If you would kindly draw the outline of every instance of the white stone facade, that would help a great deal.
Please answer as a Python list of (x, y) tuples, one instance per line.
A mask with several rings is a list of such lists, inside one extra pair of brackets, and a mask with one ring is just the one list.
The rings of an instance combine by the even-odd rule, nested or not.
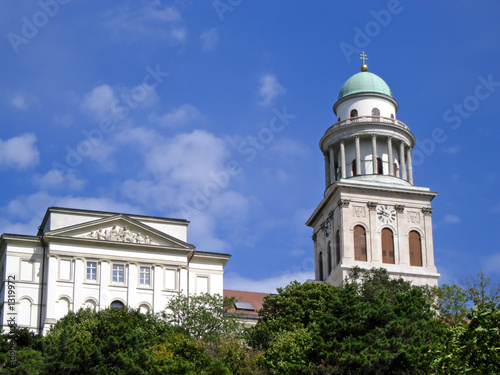
[[(223, 270), (231, 255), (220, 253), (197, 251), (194, 246), (187, 243), (187, 229), (189, 222), (185, 220), (50, 207), (47, 211), (37, 236), (3, 234), (0, 240), (0, 272), (4, 281), (0, 293), (2, 303), (0, 317), (5, 330), (10, 319), (15, 318), (17, 325), (44, 333), (59, 319), (69, 311), (77, 311), (84, 306), (99, 309), (115, 305), (122, 305), (156, 313), (166, 309), (171, 297), (180, 294), (191, 295), (205, 292), (223, 295)], [(9, 279), (15, 281), (14, 293), (9, 292)]]

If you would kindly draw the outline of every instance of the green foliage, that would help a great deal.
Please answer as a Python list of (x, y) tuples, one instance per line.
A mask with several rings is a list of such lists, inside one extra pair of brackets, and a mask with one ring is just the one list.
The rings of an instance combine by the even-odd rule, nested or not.
[(464, 286), (464, 291), (470, 301), (476, 306), (483, 305), (487, 305), (494, 309), (500, 302), (500, 283), (494, 284), (490, 278), (486, 276), (484, 272), (481, 269), (476, 276), (468, 275), (462, 279), (462, 283)]
[[(356, 268), (341, 287), (335, 287), (328, 284), (305, 284), (293, 283), (279, 290), (277, 295), (266, 297), (261, 314), (263, 318), (249, 333), (249, 344), (265, 351), (265, 360), (270, 371), (277, 373), (279, 368), (286, 373), (413, 373), (426, 373), (434, 359), (434, 352), (444, 334), (446, 328), (437, 317), (422, 290), (401, 279), (390, 279), (385, 269), (366, 271)], [(303, 345), (304, 350), (299, 356), (296, 350), (299, 345)], [(286, 353), (292, 353), (287, 361)]]
[(445, 322), (452, 325), (466, 324), (465, 319), (469, 311), (467, 304), (468, 298), (463, 288), (455, 284), (451, 285), (444, 284), (435, 291), (438, 299), (438, 309)]
[(26, 374), (33, 375), (40, 374), (44, 367), (44, 363), (42, 351), (42, 336), (34, 333), (25, 328), (16, 327), (13, 328), (11, 335), (7, 334), (0, 335), (0, 372), (3, 374)]
[(44, 352), (49, 373), (80, 374), (84, 371), (107, 374), (130, 373), (144, 373), (148, 370), (145, 364), (151, 361), (147, 348), (166, 340), (172, 335), (173, 329), (156, 315), (140, 313), (138, 310), (128, 309), (111, 308), (97, 312), (87, 309), (74, 313), (70, 312), (53, 327), (44, 341)]
[(453, 373), (468, 374), (500, 374), (500, 310), (489, 308), (483, 304), (473, 308), (468, 316), (470, 320), (469, 324), (453, 326), (449, 328), (447, 336), (446, 345), (440, 352), (433, 365), (435, 374), (449, 374)]
[(238, 315), (228, 313), (229, 309), (234, 307), (234, 298), (223, 297), (217, 294), (213, 295), (206, 293), (188, 297), (183, 295), (179, 295), (171, 300), (169, 307), (170, 311), (166, 311), (163, 315), (167, 322), (183, 327), (191, 337), (198, 338), (210, 341), (217, 340), (221, 338), (239, 337), (242, 332), (242, 326), (238, 319)]

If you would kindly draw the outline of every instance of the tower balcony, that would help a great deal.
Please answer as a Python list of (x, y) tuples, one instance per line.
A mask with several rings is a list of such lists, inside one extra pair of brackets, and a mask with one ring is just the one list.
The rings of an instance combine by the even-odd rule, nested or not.
[(360, 116), (358, 117), (354, 117), (342, 120), (334, 124), (327, 129), (327, 132), (331, 130), (346, 126), (346, 125), (366, 123), (383, 124), (388, 124), (400, 127), (405, 130), (410, 131), (408, 126), (402, 122), (397, 119), (379, 116)]

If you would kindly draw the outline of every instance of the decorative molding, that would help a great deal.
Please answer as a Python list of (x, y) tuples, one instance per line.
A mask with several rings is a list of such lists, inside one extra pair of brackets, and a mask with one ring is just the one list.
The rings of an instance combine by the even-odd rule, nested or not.
[(408, 222), (415, 223), (420, 223), (420, 213), (415, 211), (408, 211), (407, 214)]
[(430, 216), (432, 213), (433, 209), (429, 207), (423, 207), (422, 210), (423, 215), (426, 216)]
[(316, 241), (317, 235), (317, 233), (313, 233), (312, 238), (313, 241)]
[(376, 203), (378, 202), (369, 201), (368, 203), (367, 201), (367, 206), (370, 211), (376, 210), (378, 204)]
[(360, 218), (362, 217), (362, 218), (366, 217), (366, 208), (363, 206), (357, 206), (353, 205), (353, 216)]
[(405, 205), (395, 205), (394, 207), (396, 211), (396, 212), (401, 213), (403, 213), (405, 209)]
[(138, 232), (135, 232), (126, 227), (114, 226), (110, 229), (101, 229), (93, 231), (84, 235), (85, 238), (89, 238), (93, 239), (110, 241), (132, 243), (145, 244), (149, 244), (160, 245), (151, 239), (148, 235), (144, 235)]
[(334, 219), (333, 218), (334, 210), (331, 210), (328, 214), (328, 218)]
[(341, 208), (345, 208), (349, 207), (350, 201), (351, 200), (345, 199), (340, 199), (339, 202), (338, 206)]

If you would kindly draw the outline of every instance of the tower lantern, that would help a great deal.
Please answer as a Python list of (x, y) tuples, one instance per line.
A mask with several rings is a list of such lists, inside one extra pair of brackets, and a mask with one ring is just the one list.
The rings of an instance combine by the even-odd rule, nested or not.
[(363, 51), (359, 58), (364, 61), (360, 72), (349, 78), (341, 88), (333, 110), (337, 121), (326, 130), (319, 144), (325, 159), (325, 196), (306, 224), (312, 228), (315, 252), (315, 279), (337, 285), (343, 281), (351, 267), (358, 266), (363, 268), (384, 267), (394, 276), (401, 276), (417, 285), (437, 285), (438, 274), (434, 262), (432, 234), (431, 201), (437, 195), (428, 188), (414, 186), (411, 151), (415, 144), (415, 138), (406, 124), (396, 118), (398, 103), (394, 98), (389, 87), (383, 79), (369, 71), (365, 61), (367, 57)]

